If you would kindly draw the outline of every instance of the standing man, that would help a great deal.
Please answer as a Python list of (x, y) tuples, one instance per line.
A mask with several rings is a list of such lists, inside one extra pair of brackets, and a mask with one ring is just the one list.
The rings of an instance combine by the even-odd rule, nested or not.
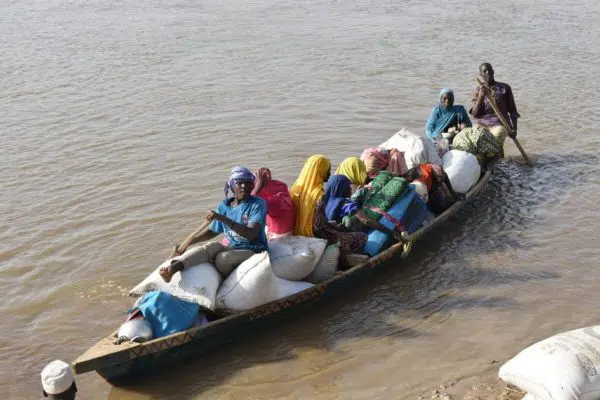
[[(482, 63), (479, 67), (479, 71), (480, 77), (484, 84), (479, 86), (473, 91), (471, 108), (469, 112), (475, 119), (476, 124), (488, 128), (493, 135), (503, 144), (506, 136), (516, 137), (517, 133), (517, 120), (520, 116), (517, 110), (511, 88), (508, 84), (495, 81), (493, 67), (488, 63)], [(494, 96), (497, 105), (513, 132), (507, 132), (507, 131), (494, 111), (486, 96)]]
[(44, 397), (52, 399), (63, 400), (74, 400), (77, 392), (77, 388), (69, 364), (66, 363), (60, 360), (55, 360), (48, 364), (41, 372), (41, 378)]

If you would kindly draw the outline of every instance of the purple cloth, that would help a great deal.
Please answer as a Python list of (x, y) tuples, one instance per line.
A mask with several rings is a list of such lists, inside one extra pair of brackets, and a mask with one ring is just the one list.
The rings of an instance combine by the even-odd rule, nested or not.
[[(509, 85), (501, 82), (495, 82), (493, 86), (495, 89), (495, 100), (498, 107), (509, 124), (512, 122), (511, 115), (515, 118), (521, 117), (520, 116), (517, 111), (512, 91)], [(469, 112), (474, 117), (477, 124), (488, 127), (502, 125), (499, 118), (496, 115), (491, 105), (486, 97), (477, 115), (473, 114), (473, 108), (478, 97), (479, 93), (479, 87), (474, 90), (472, 97), (472, 103)]]
[(255, 176), (251, 171), (244, 167), (237, 166), (232, 169), (228, 182), (225, 185), (224, 192), (225, 190), (225, 197), (226, 199), (230, 189), (233, 193), (236, 181), (241, 180), (246, 180), (254, 182), (255, 180)]

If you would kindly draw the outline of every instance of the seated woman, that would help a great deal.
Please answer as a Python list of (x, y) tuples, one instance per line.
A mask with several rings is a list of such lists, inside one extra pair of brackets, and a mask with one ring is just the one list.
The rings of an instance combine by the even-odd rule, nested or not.
[(296, 211), (296, 217), (294, 234), (304, 236), (310, 237), (314, 236), (313, 229), (314, 212), (317, 203), (324, 194), (324, 182), (328, 180), (331, 172), (331, 164), (329, 159), (322, 155), (313, 155), (307, 159), (303, 167), (299, 176), (296, 180), (290, 191), (291, 199)]
[(368, 178), (367, 174), (367, 170), (364, 162), (357, 157), (349, 157), (344, 159), (337, 169), (335, 173), (339, 175), (343, 175), (347, 177), (350, 181), (352, 185), (359, 187), (365, 185)]
[(465, 109), (462, 105), (454, 105), (454, 93), (450, 88), (445, 88), (441, 90), (438, 104), (432, 110), (426, 124), (426, 135), (432, 142), (437, 142), (445, 136), (451, 141), (454, 134), (467, 127), (473, 126)]
[[(216, 212), (211, 210), (205, 218), (212, 223), (209, 227), (195, 238), (194, 242), (206, 241), (223, 232), (225, 241), (219, 242), (212, 242), (190, 248), (181, 255), (174, 258), (169, 266), (162, 268), (159, 272), (165, 281), (169, 282), (174, 274), (182, 270), (187, 266), (192, 266), (207, 262), (214, 262), (215, 266), (224, 278), (240, 264), (254, 254), (268, 249), (267, 240), (264, 229), (266, 222), (266, 204), (264, 200), (251, 195), (254, 185), (254, 176), (248, 169), (241, 167), (234, 167), (225, 188), (225, 200), (219, 204)], [(227, 198), (229, 190), (233, 191), (233, 197)]]
[(359, 206), (349, 199), (351, 187), (351, 182), (345, 175), (334, 175), (328, 180), (323, 197), (317, 202), (315, 213), (313, 229), (316, 237), (327, 240), (328, 244), (339, 243), (340, 254), (344, 257), (342, 264), (347, 266), (351, 264), (346, 259), (347, 255), (364, 253), (364, 248), (369, 236), (365, 232), (348, 230), (341, 222), (344, 217), (355, 214), (361, 223), (370, 228), (380, 230), (390, 235), (400, 242), (402, 233), (389, 229), (375, 220), (367, 216), (363, 211), (359, 210)]
[(266, 228), (265, 228), (267, 239), (273, 239), (279, 237), (288, 236), (293, 234), (295, 225), (295, 209), (290, 197), (288, 186), (283, 182), (272, 179), (270, 170), (267, 168), (261, 168), (255, 173), (256, 181), (252, 194), (265, 200), (267, 207)]

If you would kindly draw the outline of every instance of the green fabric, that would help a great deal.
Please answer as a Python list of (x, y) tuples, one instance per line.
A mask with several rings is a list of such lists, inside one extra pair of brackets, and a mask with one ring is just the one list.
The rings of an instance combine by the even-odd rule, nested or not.
[(392, 173), (387, 171), (381, 171), (377, 173), (377, 174), (369, 184), (368, 186), (365, 186), (359, 189), (351, 196), (351, 200), (357, 203), (361, 206), (365, 204), (368, 199), (384, 187), (387, 182), (393, 178)]
[(368, 216), (377, 220), (382, 216), (380, 214), (370, 209), (371, 207), (381, 209), (379, 210), (387, 211), (406, 190), (408, 186), (408, 181), (400, 177), (393, 177), (392, 179), (388, 180), (386, 184), (377, 192), (369, 196), (364, 205), (364, 211)]
[[(394, 177), (392, 173), (387, 171), (380, 171), (370, 183), (368, 187), (361, 188), (353, 195), (351, 199), (361, 205), (361, 209), (370, 217), (379, 220), (381, 215), (367, 208), (369, 207), (375, 207), (385, 211), (408, 189), (408, 183), (404, 178), (398, 177)], [(363, 231), (366, 229), (354, 214), (353, 216), (346, 218), (342, 221), (343, 225), (350, 231)]]
[(503, 156), (503, 150), (502, 145), (490, 131), (486, 128), (481, 126), (466, 128), (460, 131), (454, 138), (452, 142), (452, 149), (465, 151), (475, 155), (478, 159), (479, 163), (483, 165), (492, 160)]

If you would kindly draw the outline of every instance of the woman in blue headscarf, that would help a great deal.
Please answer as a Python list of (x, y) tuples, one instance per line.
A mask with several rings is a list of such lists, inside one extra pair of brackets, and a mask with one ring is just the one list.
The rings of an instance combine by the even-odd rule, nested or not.
[(341, 223), (343, 217), (352, 213), (358, 211), (359, 206), (349, 199), (351, 192), (351, 181), (344, 175), (333, 175), (329, 178), (325, 187), (325, 193), (317, 203), (314, 216), (313, 230), (315, 237), (326, 239), (330, 245), (339, 241), (341, 254), (362, 253), (368, 236), (362, 232), (348, 232)]
[[(254, 254), (267, 250), (268, 246), (265, 230), (267, 209), (265, 200), (252, 195), (255, 179), (254, 175), (246, 168), (237, 166), (233, 168), (225, 185), (225, 198), (218, 206), (216, 211), (210, 211), (205, 218), (211, 223), (194, 239), (194, 243), (202, 241), (209, 242), (186, 250), (172, 259), (170, 265), (161, 268), (159, 272), (165, 281), (169, 282), (174, 274), (181, 271), (187, 266), (192, 266), (208, 262), (213, 263), (224, 279), (236, 267)], [(221, 233), (225, 234), (223, 240), (219, 242), (209, 240)], [(228, 197), (229, 191), (233, 191), (233, 197)]]
[(435, 142), (442, 138), (442, 134), (448, 132), (450, 138), (454, 134), (467, 127), (471, 127), (472, 125), (465, 108), (461, 105), (454, 105), (454, 93), (450, 88), (445, 88), (441, 90), (438, 104), (432, 110), (426, 124), (426, 134), (429, 139)]

